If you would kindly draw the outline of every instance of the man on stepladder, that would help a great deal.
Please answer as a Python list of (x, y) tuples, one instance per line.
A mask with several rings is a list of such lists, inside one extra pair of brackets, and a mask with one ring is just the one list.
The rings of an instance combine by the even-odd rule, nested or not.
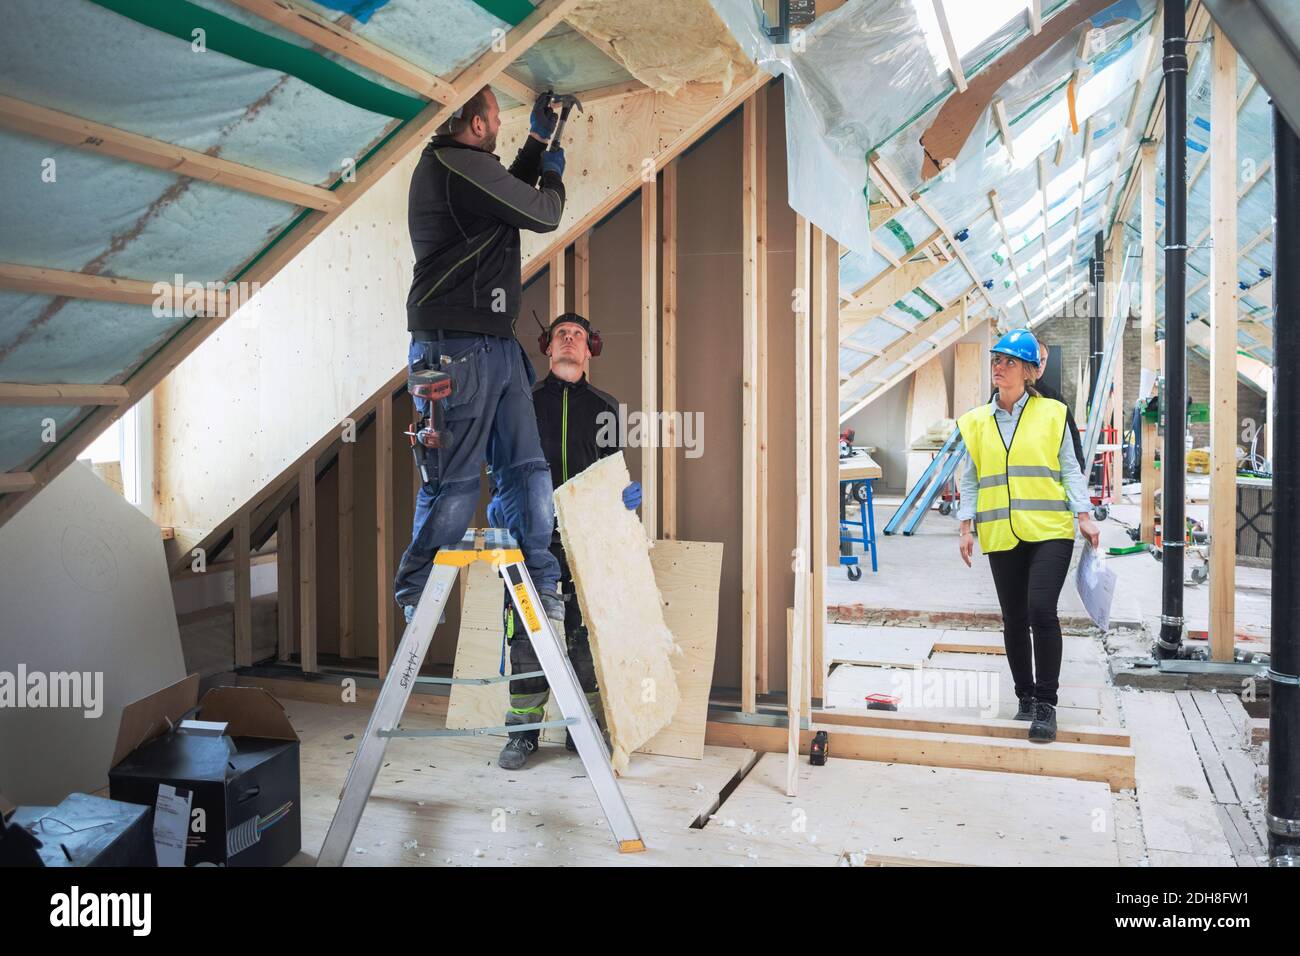
[[(412, 539), (401, 559), (395, 579), (395, 597), (409, 624), (428, 579), (437, 550), (460, 543), (477, 507), (482, 464), (488, 460), (503, 500), (517, 519), (513, 529), (548, 617), (559, 632), (564, 620), (564, 605), (558, 593), (559, 564), (548, 548), (554, 523), (551, 475), (539, 441), (530, 391), (535, 377), (529, 359), (513, 334), (521, 297), (521, 229), (548, 233), (558, 228), (565, 203), (563, 150), (545, 148), (558, 120), (547, 99), (540, 97), (530, 117), (530, 132), (508, 171), (494, 154), (500, 122), (498, 103), (486, 86), (472, 96), (427, 145), (414, 172), (409, 192), (409, 227), (416, 260), (407, 306), (411, 343), (407, 362), (412, 373), (433, 369), (450, 375), (453, 393), (440, 400), (448, 437), (423, 455), (424, 479), (417, 498)], [(431, 412), (428, 400), (414, 399), (422, 422)]]
[[(616, 399), (591, 385), (584, 372), (590, 358), (601, 353), (601, 341), (584, 316), (567, 312), (554, 320), (539, 344), (549, 359), (550, 372), (532, 388), (538, 431), (556, 488), (601, 458), (619, 452), (620, 410)], [(542, 720), (550, 691), (545, 676), (511, 680), (506, 726), (517, 727), (498, 757), (499, 767), (508, 770), (521, 770), (538, 745), (539, 731), (521, 729)], [(568, 656), (593, 714), (601, 721), (602, 712), (590, 645), (558, 530), (553, 532), (549, 546), (561, 569), (561, 589), (564, 602), (563, 631)], [(508, 593), (505, 602), (505, 628), (512, 674), (541, 670), (533, 645), (521, 628), (516, 628), (513, 608)], [(494, 497), (487, 511), (490, 524), (513, 531), (516, 518), (502, 497)], [(642, 486), (633, 480), (623, 491), (623, 504), (634, 511), (642, 501)], [(566, 748), (575, 749), (566, 730)]]

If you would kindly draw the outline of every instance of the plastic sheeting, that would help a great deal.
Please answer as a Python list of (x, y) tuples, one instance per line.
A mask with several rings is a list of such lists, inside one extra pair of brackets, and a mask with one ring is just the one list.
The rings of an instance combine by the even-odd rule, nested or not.
[[(1149, 81), (1135, 94), (1150, 52), (1154, 0), (1121, 0), (1073, 28), (999, 89), (1013, 139), (1009, 150), (987, 109), (955, 160), (943, 174), (923, 184), (920, 139), (953, 89), (945, 53), (918, 10), (933, 18), (928, 0), (853, 0), (812, 24), (797, 44), (773, 45), (760, 30), (760, 14), (752, 0), (711, 0), (746, 52), (765, 70), (784, 76), (791, 206), (836, 238), (847, 251), (841, 261), (841, 289), (850, 294), (889, 266), (879, 249), (901, 259), (937, 225), (916, 208), (905, 208), (871, 234), (867, 203), (880, 198), (868, 181), (867, 158), (874, 153), (911, 191), (919, 191), (959, 240), (975, 275), (957, 261), (940, 269), (925, 285), (936, 298), (955, 299), (974, 285), (1007, 326), (1023, 326), (1046, 318), (1083, 284), (1094, 231), (1104, 229), (1119, 191), (1111, 186), (1136, 157), (1136, 136), (1125, 142), (1124, 121), (1137, 94), (1137, 116), (1147, 116), (1159, 83)], [(1029, 34), (1024, 5), (999, 0), (984, 9), (1006, 21), (982, 38), (956, 36), (964, 72), (969, 80)], [(870, 323), (848, 338), (875, 349), (904, 333)], [(909, 298), (889, 315), (913, 324), (934, 313)], [(989, 192), (996, 189), (1006, 223), (1010, 249), (992, 213)], [(1075, 73), (1074, 110), (1078, 131), (1071, 129), (1069, 94)], [(1066, 6), (1061, 0), (1043, 5), (1045, 20)], [(1046, 172), (1046, 203), (1039, 178)], [(1091, 32), (1080, 57), (1081, 37)]]
[[(792, 205), (862, 259), (854, 267), (874, 275), (886, 266), (872, 248), (866, 206), (867, 171), (864, 158), (876, 150), (908, 186), (919, 187), (922, 153), (919, 140), (953, 87), (946, 66), (936, 62), (914, 4), (892, 0), (856, 0), (817, 20), (804, 36), (802, 52), (789, 45), (774, 46), (759, 31), (757, 11), (751, 0), (714, 0), (714, 5), (748, 54), (763, 68), (785, 76)], [(1141, 70), (1153, 1), (1121, 0), (1087, 23), (1072, 29), (1046, 53), (1015, 75), (998, 93), (1006, 105), (1017, 146), (1015, 160), (1009, 157), (986, 112), (948, 174), (926, 184), (924, 192), (955, 232), (988, 212), (987, 190), (997, 188), (1004, 210), (1030, 202), (1038, 191), (1037, 154), (1060, 135), (1068, 117), (1064, 87), (1076, 67), (1083, 77), (1075, 102), (1081, 134), (1072, 137), (1073, 160), (1081, 154), (1082, 123), (1116, 99)], [(1022, 6), (1008, 22), (978, 43), (961, 60), (969, 78), (1029, 32)], [(970, 234), (986, 260), (1003, 244), (997, 227), (989, 220)], [(1087, 28), (1099, 31), (1084, 60), (1075, 57), (1080, 36)], [(1101, 129), (1117, 129), (1114, 116), (1105, 116)], [(1064, 3), (1045, 4), (1047, 17)], [(887, 233), (877, 229), (877, 238), (888, 242)]]

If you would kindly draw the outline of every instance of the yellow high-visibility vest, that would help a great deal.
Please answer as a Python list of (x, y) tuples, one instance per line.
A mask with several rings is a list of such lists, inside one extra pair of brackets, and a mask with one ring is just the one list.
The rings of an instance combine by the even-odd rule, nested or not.
[(994, 417), (994, 401), (967, 412), (957, 421), (961, 435), (974, 465), (978, 481), (976, 527), (982, 553), (1009, 550), (1022, 540), (1031, 542), (1074, 537), (1073, 518), (1060, 471), (1060, 448), (1066, 424), (1066, 407), (1062, 402), (1031, 395), (1024, 405), (1008, 450)]

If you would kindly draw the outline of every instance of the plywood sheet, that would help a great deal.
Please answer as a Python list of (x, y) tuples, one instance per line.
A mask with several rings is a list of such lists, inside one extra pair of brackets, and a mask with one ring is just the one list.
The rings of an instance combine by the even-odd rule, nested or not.
[(943, 632), (934, 629), (860, 625), (832, 623), (826, 625), (825, 652), (827, 660), (833, 662), (914, 668), (921, 665), (929, 658), (935, 641)]
[(106, 784), (122, 706), (186, 677), (171, 586), (158, 527), (79, 462), (68, 468), (0, 530), (0, 672), (16, 678), (20, 667), (28, 674), (78, 673), (82, 689), (77, 706), (0, 707), (0, 775), (7, 796), (19, 804), (55, 804), (72, 791), (92, 792)]
[(705, 832), (719, 827), (754, 846), (752, 857), (762, 862), (798, 848), (815, 847), (844, 863), (865, 864), (868, 855), (878, 854), (925, 864), (943, 863), (982, 866), (1114, 866), (1118, 864), (1112, 809), (1113, 797), (1106, 784), (1053, 777), (831, 758), (819, 768), (800, 758), (797, 799), (785, 795), (785, 755), (765, 754), (718, 810)]
[(682, 700), (670, 723), (641, 747), (638, 752), (700, 759), (703, 755), (709, 696), (711, 691), (718, 630), (718, 603), (723, 547), (721, 543), (660, 540), (649, 552), (655, 580), (662, 597), (664, 620), (682, 652), (670, 659)]
[[(948, 418), (948, 392), (941, 358), (937, 356), (916, 370), (912, 378), (908, 405), (907, 428), (907, 442), (908, 446), (924, 435), (928, 428), (937, 421)], [(909, 452), (907, 456), (907, 488), (912, 489), (932, 457), (929, 452)]]
[(669, 724), (682, 700), (670, 656), (681, 654), (666, 623), (643, 528), (636, 514), (623, 506), (622, 493), (630, 479), (621, 453), (602, 459), (561, 486), (554, 494), (560, 531), (590, 640), (613, 752), (614, 767), (621, 772), (627, 768), (628, 755)]
[(955, 347), (954, 358), (953, 412), (955, 417), (983, 403), (986, 397), (981, 394), (981, 346), (977, 343), (959, 343)]

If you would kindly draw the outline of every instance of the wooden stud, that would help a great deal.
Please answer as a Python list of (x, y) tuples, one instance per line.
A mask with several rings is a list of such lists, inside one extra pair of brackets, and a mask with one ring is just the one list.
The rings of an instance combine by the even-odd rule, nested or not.
[(294, 571), (294, 534), (291, 508), (285, 507), (278, 519), (276, 536), (277, 580), (278, 605), (277, 610), (277, 659), (282, 662), (290, 661), (294, 644), (294, 597), (296, 586)]
[[(1156, 260), (1155, 209), (1157, 143), (1151, 142), (1140, 145), (1141, 197), (1141, 239), (1142, 255), (1141, 288), (1141, 367), (1155, 377), (1159, 375), (1156, 353)], [(1154, 545), (1154, 522), (1156, 511), (1157, 474), (1155, 464), (1158, 425), (1144, 420), (1142, 424), (1142, 446), (1140, 540)]]
[(230, 0), (234, 4), (295, 34), (326, 50), (330, 51), (429, 98), (445, 103), (455, 100), (458, 92), (452, 84), (381, 47), (349, 29), (343, 20), (332, 21), (292, 0)]
[(355, 635), (354, 551), (355, 547), (354, 519), (355, 467), (355, 441), (343, 440), (340, 445), (338, 460), (338, 624), (339, 656), (344, 659), (356, 658)]
[(935, 15), (947, 54), (950, 72), (958, 92), (965, 92), (968, 88), (966, 79), (954, 41), (944, 6), (944, 0), (932, 0)]
[(8, 406), (85, 405), (121, 405), (128, 399), (127, 389), (121, 385), (0, 383), (0, 405)]
[(234, 562), (233, 574), (234, 584), (233, 624), (234, 667), (247, 667), (252, 665), (251, 552), (249, 512), (241, 511), (235, 525), (233, 538)]
[(575, 267), (574, 284), (574, 293), (575, 311), (590, 320), (590, 230), (579, 235), (574, 242), (574, 263)]
[(756, 262), (755, 277), (755, 308), (757, 319), (757, 374), (754, 391), (757, 414), (756, 461), (757, 529), (756, 540), (757, 662), (756, 673), (757, 693), (765, 695), (770, 691), (770, 653), (769, 644), (770, 622), (769, 594), (771, 587), (768, 562), (770, 535), (769, 466), (769, 422), (768, 289), (767, 253), (768, 249), (767, 120), (767, 87), (757, 90), (752, 99), (755, 116), (754, 133), (756, 202), (755, 235)]
[(795, 339), (794, 357), (795, 373), (796, 497), (796, 550), (794, 604), (791, 616), (787, 677), (787, 695), (790, 733), (787, 754), (787, 794), (794, 797), (796, 788), (801, 703), (808, 688), (804, 687), (803, 678), (809, 662), (807, 652), (810, 636), (809, 608), (811, 579), (809, 575), (812, 515), (811, 464), (810, 455), (811, 401), (810, 388), (811, 370), (809, 342), (810, 246), (809, 223), (800, 215), (796, 219), (794, 319)]
[(1014, 160), (1013, 139), (1006, 113), (1004, 101), (1000, 98), (993, 100), (992, 106), (994, 119), (1008, 154), (1008, 158)]
[(1211, 365), (1211, 455), (1209, 533), (1212, 544), (1209, 560), (1209, 635), (1212, 660), (1232, 661), (1235, 644), (1235, 567), (1236, 563), (1237, 339), (1238, 301), (1237, 234), (1237, 123), (1236, 100), (1237, 54), (1225, 34), (1216, 27), (1212, 49), (1211, 92), (1211, 227), (1212, 241), (1210, 279)]
[(811, 697), (819, 699), (824, 696), (825, 664), (823, 653), (826, 615), (825, 580), (828, 563), (837, 563), (838, 543), (830, 534), (832, 515), (838, 504), (838, 468), (832, 468), (831, 452), (838, 456), (838, 445), (832, 426), (831, 410), (837, 395), (830, 357), (837, 354), (837, 324), (833, 324), (831, 314), (838, 297), (838, 248), (833, 239), (820, 229), (813, 229), (813, 312), (810, 323), (812, 403), (811, 408), (811, 544), (810, 553), (812, 580), (809, 612), (811, 620), (809, 660)]
[[(456, 102), (428, 105), (357, 167), (354, 181), (344, 182), (329, 193), (338, 203), (328, 210), (311, 210), (274, 244), (263, 251), (255, 266), (240, 279), (255, 288), (261, 287), (328, 228), (348, 206), (426, 141), (474, 91), (490, 83), (513, 61), (556, 26), (576, 4), (578, 0), (540, 0), (531, 13), (455, 78)], [(4, 523), (42, 487), (80, 454), (122, 413), (119, 406), (102, 406), (86, 418), (68, 438), (58, 443), (33, 469), (37, 488), (0, 500), (0, 524)], [(127, 383), (133, 404), (150, 391), (221, 325), (220, 321), (190, 322), (161, 349), (152, 355)], [(771, 77), (762, 73), (762, 83)]]
[(674, 159), (663, 168), (661, 240), (662, 300), (662, 406), (664, 413), (664, 447), (662, 453), (662, 499), (661, 536), (667, 540), (677, 540), (678, 534), (679, 436), (677, 426), (678, 405), (677, 386), (678, 349), (677, 310), (678, 191), (677, 187), (678, 163)]
[(754, 713), (756, 709), (758, 650), (759, 565), (757, 552), (760, 501), (758, 495), (758, 463), (759, 323), (758, 286), (759, 282), (757, 134), (756, 110), (752, 97), (742, 107), (742, 268), (743, 274), (741, 396), (742, 418), (742, 489), (741, 708), (744, 713)]
[(989, 191), (989, 200), (1007, 252), (1008, 262), (1012, 269), (1013, 278), (1020, 296), (1020, 302), (1026, 321), (1026, 327), (1032, 320), (1028, 310), (1027, 297), (1020, 280), (1019, 268), (1016, 262), (1009, 233), (1006, 227), (998, 194), (995, 189)]
[[(897, 763), (1061, 777), (1104, 782), (1114, 791), (1134, 788), (1136, 757), (1133, 748), (1057, 742), (1047, 747), (1022, 739), (997, 736), (981, 737), (963, 733), (939, 733), (813, 722), (800, 731), (800, 752), (806, 754), (813, 735), (821, 729), (829, 733), (829, 750), (833, 757), (888, 763)], [(788, 729), (779, 726), (747, 724), (710, 719), (706, 726), (706, 745), (740, 747), (767, 753), (785, 753), (788, 747)]]
[(642, 522), (651, 542), (658, 537), (657, 451), (660, 443), (659, 429), (651, 423), (657, 423), (659, 330), (658, 325), (658, 220), (657, 178), (643, 183), (641, 190), (641, 287), (642, 309), (641, 334), (641, 359), (642, 411), (646, 425), (641, 462), (641, 483), (643, 491)]
[[(153, 282), (5, 263), (0, 263), (0, 289), (27, 293), (86, 299), (152, 307), (160, 298)], [(207, 307), (220, 305), (220, 294), (210, 293), (204, 299), (205, 313), (217, 311)]]
[(393, 537), (395, 528), (393, 486), (393, 401), (391, 392), (385, 391), (376, 408), (375, 429), (376, 520), (377, 616), (377, 642), (378, 672), (381, 679), (386, 677), (395, 646), (394, 637), (396, 631), (396, 606), (393, 595), (394, 587)]
[(548, 325), (566, 311), (566, 293), (565, 250), (562, 248), (555, 251), (551, 258), (548, 273), (548, 307), (550, 313), (547, 320)]
[(307, 459), (300, 465), (298, 495), (299, 519), (299, 649), (301, 670), (305, 673), (317, 672), (316, 545), (316, 464), (314, 459)]
[(316, 210), (334, 210), (342, 204), (335, 193), (327, 189), (207, 154), (112, 127), (6, 96), (0, 96), (0, 126), (39, 138), (245, 192)]

